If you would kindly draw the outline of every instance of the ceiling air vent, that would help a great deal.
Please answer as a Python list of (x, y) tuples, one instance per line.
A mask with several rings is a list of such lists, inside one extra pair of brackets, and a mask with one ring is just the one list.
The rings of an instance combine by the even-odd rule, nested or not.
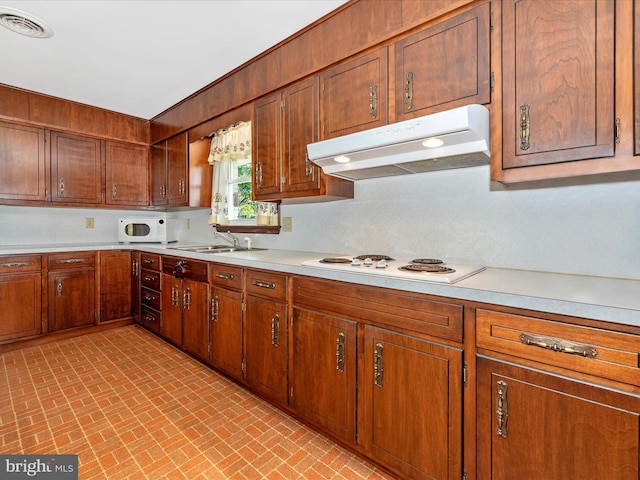
[(19, 10), (6, 7), (0, 7), (0, 24), (10, 30), (23, 35), (35, 38), (48, 38), (53, 36), (53, 31), (46, 23), (34, 16)]

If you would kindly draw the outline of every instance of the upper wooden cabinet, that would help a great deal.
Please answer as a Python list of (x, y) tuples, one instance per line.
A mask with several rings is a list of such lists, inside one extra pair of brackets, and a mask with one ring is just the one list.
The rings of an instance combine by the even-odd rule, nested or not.
[(256, 101), (254, 107), (253, 136), (253, 192), (255, 200), (276, 200), (302, 198), (314, 196), (334, 196), (338, 198), (353, 198), (353, 187), (350, 182), (337, 178), (324, 176), (319, 168), (309, 161), (306, 150), (306, 145), (319, 140), (319, 81), (317, 76), (300, 82), (284, 90)]
[(188, 133), (182, 133), (167, 140), (151, 146), (151, 205), (156, 206), (179, 206), (188, 204), (188, 189), (189, 185), (188, 172)]
[(0, 123), (0, 198), (9, 200), (42, 201), (46, 199), (46, 178), (47, 174), (45, 148), (45, 130), (38, 128), (4, 123)]
[(346, 62), (326, 71), (321, 75), (322, 121), (322, 138), (327, 139), (384, 125), (388, 122), (387, 94), (388, 90), (387, 70), (388, 60), (388, 47), (384, 47)]
[(472, 103), (485, 104), (490, 102), (490, 3), (485, 3), (425, 29), (395, 43), (395, 106), (396, 122), (427, 114)]
[(102, 151), (100, 139), (57, 132), (51, 132), (51, 201), (56, 202), (91, 204), (102, 204)]
[(128, 144), (106, 141), (106, 203), (114, 205), (137, 205), (144, 206), (148, 205), (148, 148), (142, 145)]

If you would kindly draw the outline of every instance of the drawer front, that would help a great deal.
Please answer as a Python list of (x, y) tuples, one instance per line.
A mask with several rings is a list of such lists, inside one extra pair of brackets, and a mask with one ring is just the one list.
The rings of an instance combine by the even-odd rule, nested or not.
[(162, 272), (168, 275), (174, 276), (175, 271), (177, 274), (177, 278), (185, 278), (204, 283), (208, 283), (208, 266), (207, 262), (204, 262), (180, 257), (162, 256)]
[(14, 256), (0, 256), (0, 274), (7, 274), (23, 272), (27, 272), (40, 271), (42, 267), (42, 255), (16, 255)]
[(210, 284), (238, 290), (242, 288), (242, 269), (221, 264), (211, 263), (209, 265), (209, 272)]
[(160, 271), (160, 256), (148, 253), (140, 253), (140, 260), (141, 268), (151, 270)]
[(271, 272), (266, 272), (247, 270), (245, 273), (246, 290), (247, 294), (265, 297), (276, 300), (286, 301), (287, 297), (287, 275), (275, 274)]
[(482, 309), (478, 309), (476, 313), (477, 336), (476, 340), (478, 348), (490, 350), (538, 362), (635, 385), (640, 385), (640, 336), (591, 327), (569, 324), (537, 318)]
[(141, 288), (141, 301), (142, 305), (150, 307), (156, 310), (161, 310), (161, 296), (159, 292), (145, 288)]
[(159, 333), (161, 330), (161, 314), (145, 306), (142, 306), (141, 311), (141, 324), (145, 327), (155, 332)]
[(91, 251), (86, 252), (68, 252), (57, 254), (48, 254), (48, 264), (50, 270), (68, 269), (87, 268), (95, 268), (95, 252)]
[(144, 287), (158, 291), (160, 291), (160, 273), (158, 272), (146, 270), (142, 270), (140, 280), (141, 278), (141, 283), (142, 287)]

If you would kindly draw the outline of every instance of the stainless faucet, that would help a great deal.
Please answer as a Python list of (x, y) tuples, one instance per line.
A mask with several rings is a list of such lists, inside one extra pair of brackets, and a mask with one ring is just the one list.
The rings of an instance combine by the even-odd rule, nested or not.
[(232, 243), (234, 248), (238, 248), (239, 246), (239, 239), (229, 232), (220, 232), (216, 229), (214, 227), (214, 232), (215, 236), (219, 236), (221, 237), (227, 241)]

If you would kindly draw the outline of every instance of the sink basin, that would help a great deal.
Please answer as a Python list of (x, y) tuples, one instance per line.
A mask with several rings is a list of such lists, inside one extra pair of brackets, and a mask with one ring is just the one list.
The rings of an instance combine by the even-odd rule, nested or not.
[(198, 245), (194, 246), (172, 247), (177, 250), (186, 251), (197, 253), (220, 253), (244, 251), (254, 251), (267, 250), (263, 248), (253, 248), (249, 249), (245, 247), (235, 247), (228, 245), (216, 244), (214, 245)]

